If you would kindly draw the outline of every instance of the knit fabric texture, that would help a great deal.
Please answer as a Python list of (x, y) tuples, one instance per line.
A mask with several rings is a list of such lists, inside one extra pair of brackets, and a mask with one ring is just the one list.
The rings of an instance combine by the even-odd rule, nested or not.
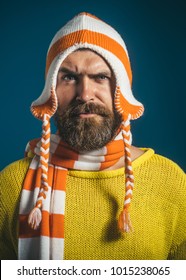
[[(69, 171), (67, 179), (67, 183), (65, 213), (65, 246), (64, 259), (125, 259), (132, 260), (139, 259), (143, 260), (148, 259), (186, 259), (186, 182), (185, 173), (173, 162), (161, 156), (157, 155), (149, 148), (143, 155), (136, 159), (133, 163), (134, 174), (136, 179), (133, 200), (131, 206), (131, 218), (133, 222), (134, 232), (121, 235), (116, 226), (118, 213), (121, 211), (120, 207), (123, 196), (123, 180), (124, 172), (123, 168), (118, 170), (97, 172), (77, 171)], [(0, 234), (1, 238), (0, 249), (1, 259), (17, 259), (17, 228), (19, 200), (24, 178), (30, 163), (30, 159), (26, 158), (10, 165), (3, 170), (0, 175), (1, 202)]]

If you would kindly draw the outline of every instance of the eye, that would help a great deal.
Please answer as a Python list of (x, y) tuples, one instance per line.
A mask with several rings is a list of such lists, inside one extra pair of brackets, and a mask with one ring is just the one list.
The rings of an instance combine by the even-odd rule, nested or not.
[(103, 82), (109, 80), (109, 77), (103, 74), (99, 74), (95, 76), (95, 80), (98, 82)]
[(101, 74), (97, 76), (97, 79), (104, 80), (108, 79), (108, 77), (104, 75), (101, 75)]
[(77, 77), (75, 75), (71, 74), (66, 74), (62, 76), (62, 80), (69, 82), (72, 81), (77, 81)]

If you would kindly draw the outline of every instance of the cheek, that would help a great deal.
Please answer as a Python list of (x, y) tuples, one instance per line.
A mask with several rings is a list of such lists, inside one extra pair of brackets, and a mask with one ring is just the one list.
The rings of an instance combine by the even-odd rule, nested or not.
[(113, 111), (114, 103), (114, 94), (109, 90), (105, 91), (101, 96), (100, 99), (102, 99), (103, 105), (104, 103), (106, 107), (112, 111)]
[(56, 89), (56, 93), (58, 101), (58, 107), (60, 110), (61, 111), (65, 110), (66, 108), (71, 102), (74, 98), (74, 94), (68, 89), (68, 90), (63, 88), (62, 90), (60, 87), (57, 87)]

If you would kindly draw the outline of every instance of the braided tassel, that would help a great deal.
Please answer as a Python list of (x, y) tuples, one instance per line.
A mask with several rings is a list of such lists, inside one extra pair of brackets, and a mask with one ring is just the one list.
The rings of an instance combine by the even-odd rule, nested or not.
[(133, 230), (132, 225), (130, 220), (129, 209), (132, 197), (132, 193), (134, 185), (134, 178), (132, 168), (131, 156), (130, 149), (131, 141), (130, 120), (130, 115), (126, 116), (124, 116), (124, 120), (122, 123), (122, 131), (124, 143), (125, 155), (125, 196), (123, 209), (120, 214), (119, 217), (118, 223), (118, 227), (121, 232), (129, 232)]
[(49, 156), (50, 136), (50, 117), (48, 114), (44, 114), (43, 118), (42, 133), (41, 143), (40, 152), (40, 156), (41, 176), (41, 184), (39, 194), (34, 208), (30, 213), (28, 219), (28, 223), (31, 228), (35, 230), (38, 228), (42, 219), (42, 215), (41, 210), (43, 203), (43, 201), (46, 197), (48, 190), (48, 164)]

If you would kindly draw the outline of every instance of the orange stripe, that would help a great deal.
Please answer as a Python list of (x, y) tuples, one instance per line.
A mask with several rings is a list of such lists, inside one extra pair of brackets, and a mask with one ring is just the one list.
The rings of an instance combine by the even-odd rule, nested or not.
[[(23, 189), (30, 191), (34, 191), (35, 187), (40, 187), (41, 183), (41, 168), (40, 166), (37, 170), (29, 169), (25, 178)], [(48, 185), (51, 186), (52, 186), (53, 182), (53, 173), (54, 171), (53, 166), (49, 166), (48, 169)]]
[(30, 238), (39, 237), (40, 235), (45, 236), (59, 238), (64, 238), (64, 216), (60, 214), (50, 214), (46, 211), (42, 211), (42, 220), (41, 227), (36, 230), (31, 229), (29, 225), (28, 224), (28, 216), (30, 215), (19, 215), (19, 237), (22, 238)]
[(112, 160), (114, 161), (106, 162), (101, 163), (100, 170), (103, 170), (110, 167), (111, 166), (115, 165), (118, 161), (119, 160)]
[(36, 178), (36, 170), (30, 169), (29, 169), (26, 176), (24, 181), (23, 188), (24, 190), (33, 191), (34, 191)]
[(126, 53), (123, 47), (117, 42), (113, 39), (109, 37), (106, 35), (88, 30), (78, 30), (80, 31), (73, 32), (61, 38), (54, 43), (51, 47), (47, 56), (46, 69), (46, 75), (52, 62), (57, 55), (72, 46), (76, 43), (84, 43), (93, 44), (103, 48), (109, 51), (115, 55), (123, 64), (127, 72), (129, 79), (129, 80), (132, 85), (132, 73), (130, 63)]
[(28, 224), (28, 216), (30, 215), (19, 215), (19, 236), (20, 238), (24, 238), (39, 237), (40, 235), (40, 229), (35, 230), (31, 229), (31, 228)]
[(60, 142), (57, 147), (55, 153), (55, 154), (60, 155), (62, 155), (63, 159), (69, 159), (78, 160), (78, 153), (75, 151), (70, 147), (66, 144), (62, 142)]
[(122, 151), (123, 152), (119, 152), (115, 154), (107, 155), (105, 157), (105, 162), (114, 161), (112, 160), (117, 160), (117, 161), (122, 157), (124, 156), (124, 152)]
[(46, 211), (42, 211), (42, 216), (41, 231), (41, 235), (46, 236), (54, 237), (59, 238), (64, 238), (64, 216), (60, 214), (50, 214)]
[(52, 214), (50, 217), (50, 222), (56, 226), (52, 226), (50, 230), (51, 230), (51, 237), (56, 238), (64, 238), (64, 215), (58, 214)]
[(107, 151), (107, 155), (109, 155), (113, 154), (118, 153), (118, 151), (124, 152), (124, 144), (122, 139), (120, 140), (114, 141), (114, 146), (112, 141), (111, 143), (110, 143), (106, 145)]

